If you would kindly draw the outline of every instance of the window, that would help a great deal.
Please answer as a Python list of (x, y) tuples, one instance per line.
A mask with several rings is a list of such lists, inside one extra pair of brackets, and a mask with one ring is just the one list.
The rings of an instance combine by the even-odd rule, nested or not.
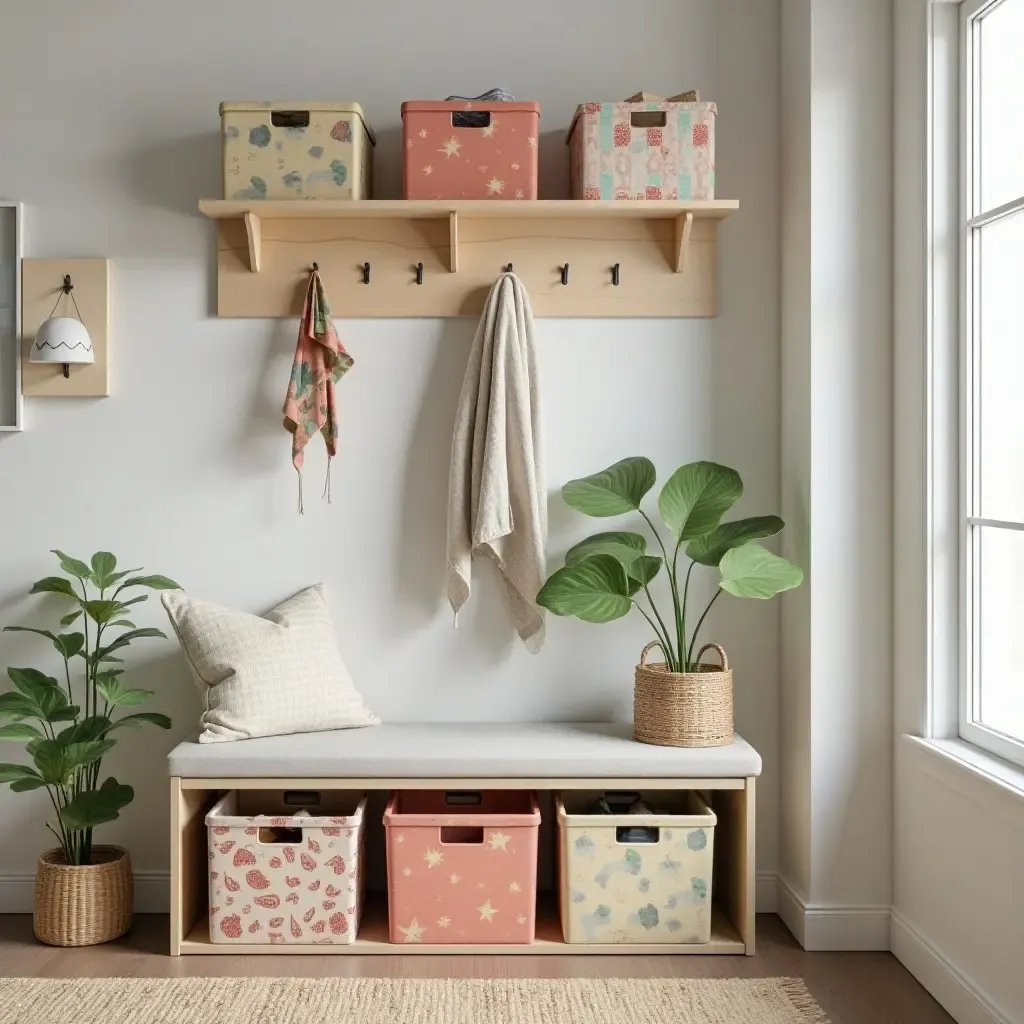
[(963, 55), (961, 142), (962, 233), (962, 481), (964, 520), (962, 594), (963, 654), (960, 719), (961, 737), (1024, 766), (1024, 130), (1024, 0), (969, 0), (961, 5), (961, 43)]

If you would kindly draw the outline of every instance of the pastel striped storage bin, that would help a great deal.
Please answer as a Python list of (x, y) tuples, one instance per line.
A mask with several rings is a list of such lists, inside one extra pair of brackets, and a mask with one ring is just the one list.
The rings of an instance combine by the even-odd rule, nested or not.
[(569, 943), (704, 943), (710, 940), (714, 833), (717, 817), (700, 794), (661, 792), (627, 794), (653, 808), (653, 814), (595, 814), (594, 807), (602, 792), (559, 793), (555, 798), (558, 826), (560, 907), (564, 939)]
[(300, 791), (274, 792), (241, 790), (228, 793), (208, 812), (210, 942), (250, 944), (348, 944), (354, 942), (360, 918), (362, 882), (361, 848), (366, 800), (362, 793)]
[(570, 185), (572, 198), (615, 200), (689, 199), (702, 200), (714, 199), (716, 104), (707, 102), (652, 101), (594, 102), (578, 106), (567, 139), (570, 149)]
[(464, 944), (532, 943), (535, 932), (539, 808), (536, 793), (512, 791), (463, 792), (407, 791), (393, 793), (383, 817), (386, 830), (390, 936), (394, 943)]

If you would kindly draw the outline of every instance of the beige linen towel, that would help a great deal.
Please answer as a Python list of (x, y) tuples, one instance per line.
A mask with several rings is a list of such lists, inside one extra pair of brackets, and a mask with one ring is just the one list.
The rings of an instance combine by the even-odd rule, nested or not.
[(504, 273), (493, 286), (476, 333), (459, 401), (451, 453), (447, 549), (447, 591), (455, 616), (470, 597), (472, 556), (483, 554), (495, 560), (517, 631), (531, 653), (539, 652), (545, 637), (544, 618), (534, 599), (544, 581), (547, 528), (546, 483), (532, 311), (523, 285), (513, 273)]

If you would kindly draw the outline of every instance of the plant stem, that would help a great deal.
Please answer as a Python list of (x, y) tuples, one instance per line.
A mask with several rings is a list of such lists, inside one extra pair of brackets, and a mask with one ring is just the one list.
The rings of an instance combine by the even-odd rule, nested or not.
[(674, 609), (676, 626), (676, 650), (669, 656), (671, 661), (680, 662), (682, 658), (684, 639), (680, 632), (680, 607), (678, 587), (676, 583), (674, 561), (670, 564), (667, 552), (659, 533), (651, 519), (642, 509), (637, 509), (645, 520), (654, 535), (661, 550), (666, 570), (668, 574)]
[(712, 606), (723, 591), (719, 588), (709, 602), (704, 612), (701, 616), (694, 631), (688, 652), (687, 659), (688, 664), (693, 661), (693, 651), (696, 644), (698, 634), (704, 621)]
[(70, 678), (70, 667), (68, 658), (64, 656), (65, 671), (67, 684), (67, 695), (69, 704), (73, 705), (74, 701), (73, 702), (72, 686)]
[[(682, 615), (681, 634), (682, 642), (685, 649), (686, 641), (686, 617), (688, 605), (688, 594), (691, 574), (696, 563), (691, 561), (686, 574), (683, 591), (682, 604)], [(686, 664), (682, 667), (684, 672), (690, 672), (689, 653), (687, 650)]]
[(84, 581), (82, 581), (83, 603), (84, 651), (86, 656), (85, 661), (86, 667), (85, 674), (86, 678), (85, 683), (84, 717), (89, 717), (89, 676), (90, 664), (88, 656), (90, 652), (89, 647), (89, 625), (88, 627), (89, 616), (84, 604), (88, 599), (87, 589)]
[(671, 646), (665, 646), (668, 642), (666, 637), (662, 634), (657, 625), (638, 602), (630, 598), (631, 603), (637, 608), (649, 623), (656, 636), (658, 643), (661, 646), (666, 657), (671, 663)]
[(643, 588), (649, 602), (652, 610), (660, 626), (665, 639), (669, 642), (669, 650), (665, 652), (669, 662), (669, 669), (672, 671), (679, 671), (675, 666), (676, 658), (675, 653), (671, 646), (671, 641), (669, 632), (658, 610), (653, 598), (647, 585), (644, 583)]

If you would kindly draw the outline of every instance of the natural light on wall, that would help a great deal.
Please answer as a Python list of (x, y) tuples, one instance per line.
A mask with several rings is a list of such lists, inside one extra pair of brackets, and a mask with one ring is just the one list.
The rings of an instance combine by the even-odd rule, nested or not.
[(963, 597), (964, 659), (961, 731), (964, 738), (1024, 765), (1024, 130), (1024, 0), (970, 1), (962, 5), (962, 44), (964, 48), (963, 186), (964, 262), (963, 322), (964, 440), (963, 481), (966, 533)]

